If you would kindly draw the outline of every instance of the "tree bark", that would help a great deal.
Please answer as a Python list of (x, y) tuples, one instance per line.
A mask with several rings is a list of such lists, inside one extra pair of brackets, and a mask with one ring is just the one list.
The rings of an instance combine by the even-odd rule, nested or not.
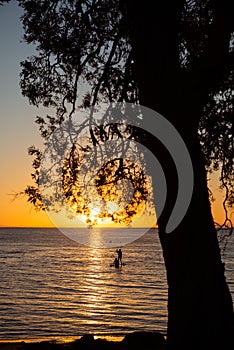
[(193, 195), (189, 209), (180, 225), (170, 234), (165, 234), (164, 228), (168, 218), (167, 212), (159, 220), (159, 232), (165, 260), (169, 290), (168, 291), (168, 349), (229, 349), (231, 344), (233, 332), (232, 327), (232, 299), (224, 275), (224, 266), (221, 260), (216, 231), (214, 225), (209, 202), (205, 170), (199, 143), (197, 139), (189, 134), (191, 142), (187, 143), (194, 169), (194, 182)]
[(130, 29), (134, 56), (136, 61), (136, 78), (139, 90), (140, 103), (160, 113), (174, 125), (182, 137), (190, 153), (194, 171), (194, 183), (193, 194), (189, 209), (179, 226), (170, 234), (165, 234), (165, 227), (170, 215), (177, 188), (177, 179), (173, 171), (168, 170), (169, 164), (164, 154), (159, 151), (155, 140), (149, 138), (145, 145), (161, 160), (167, 175), (168, 187), (168, 198), (165, 209), (158, 221), (160, 238), (167, 272), (168, 288), (168, 320), (167, 345), (170, 350), (185, 350), (229, 349), (233, 341), (233, 315), (232, 300), (226, 281), (216, 233), (210, 207), (205, 167), (197, 132), (198, 123), (207, 96), (200, 94), (199, 83), (185, 80), (180, 70), (178, 62), (178, 33), (180, 14), (184, 1), (159, 3), (155, 12), (152, 3), (147, 2), (142, 5), (131, 0), (127, 0), (125, 10)]

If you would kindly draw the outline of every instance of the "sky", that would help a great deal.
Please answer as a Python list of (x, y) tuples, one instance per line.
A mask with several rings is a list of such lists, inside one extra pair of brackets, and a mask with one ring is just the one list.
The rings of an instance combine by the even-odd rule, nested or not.
[[(45, 110), (31, 106), (26, 99), (21, 94), (19, 83), (20, 77), (20, 62), (25, 59), (33, 53), (33, 49), (23, 42), (23, 32), (20, 20), (21, 11), (15, 1), (11, 1), (10, 3), (0, 7), (0, 112), (0, 162), (1, 166), (0, 177), (0, 226), (24, 227), (46, 227), (55, 226), (45, 212), (36, 212), (30, 203), (27, 203), (27, 198), (25, 197), (14, 199), (14, 194), (24, 190), (26, 186), (32, 184), (30, 174), (32, 170), (31, 164), (32, 159), (27, 153), (28, 147), (32, 145), (42, 146), (42, 141), (35, 120), (36, 115), (45, 115)], [(214, 195), (217, 199), (212, 205), (213, 216), (217, 222), (222, 222), (224, 216), (224, 212), (222, 208), (222, 201), (223, 195), (217, 186), (217, 176), (212, 176), (211, 181)]]
[(28, 184), (32, 183), (30, 175), (31, 171), (31, 157), (27, 155), (27, 151), (28, 147), (34, 144), (38, 145), (42, 144), (34, 119), (35, 116), (41, 112), (34, 107), (30, 106), (26, 98), (22, 97), (19, 85), (20, 62), (32, 53), (32, 49), (22, 42), (23, 32), (21, 23), (19, 19), (21, 12), (15, 1), (11, 1), (10, 3), (0, 7), (0, 107), (0, 162), (1, 166), (0, 179), (0, 226), (50, 226), (51, 223), (46, 213), (36, 213), (32, 206), (27, 202), (27, 198), (13, 200), (14, 194), (23, 190)]

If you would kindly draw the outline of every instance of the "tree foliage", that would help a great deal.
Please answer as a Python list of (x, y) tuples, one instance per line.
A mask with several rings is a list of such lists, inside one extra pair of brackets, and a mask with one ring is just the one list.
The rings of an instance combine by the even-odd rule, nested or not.
[[(42, 105), (55, 108), (56, 116), (49, 116), (45, 118), (38, 116), (36, 120), (43, 138), (48, 139), (57, 126), (67, 119), (71, 120), (78, 109), (93, 107), (101, 101), (121, 101), (133, 102), (137, 101), (137, 90), (132, 75), (131, 47), (127, 38), (124, 20), (117, 1), (45, 1), (41, 2), (19, 1), (25, 12), (22, 19), (25, 31), (24, 40), (35, 45), (38, 54), (22, 62), (21, 85), (22, 92), (34, 106)], [(71, 204), (76, 213), (83, 213), (89, 218), (90, 211), (78, 188), (78, 180), (77, 176), (80, 163), (77, 162), (78, 156), (81, 160), (91, 144), (95, 146), (107, 138), (108, 131), (97, 125), (94, 129), (90, 128), (90, 137), (86, 146), (79, 147), (79, 155), (74, 156), (74, 148), (65, 163), (63, 171), (64, 189), (67, 202)], [(136, 204), (145, 201), (144, 194), (144, 183), (142, 171), (129, 163), (128, 175), (122, 161), (119, 165), (119, 179), (113, 173), (115, 184), (124, 177), (129, 179), (135, 189), (133, 197), (125, 208), (118, 215), (114, 213), (107, 215), (115, 222), (122, 222), (129, 223), (129, 218), (138, 212)], [(30, 153), (36, 156), (33, 166), (35, 171), (32, 175), (37, 186), (29, 186), (25, 191), (30, 201), (40, 210), (43, 206), (43, 200), (38, 189), (39, 183), (39, 173), (37, 167), (42, 155), (39, 150), (30, 147)], [(116, 125), (111, 128), (112, 137), (123, 138), (119, 129)], [(143, 191), (141, 200), (137, 194), (137, 187)], [(51, 199), (47, 204), (53, 204)], [(101, 187), (100, 178), (98, 182)]]
[[(18, 0), (19, 5), (25, 10), (22, 19), (24, 30), (24, 41), (35, 46), (35, 54), (22, 62), (21, 85), (22, 93), (33, 105), (51, 107), (56, 111), (55, 115), (46, 117), (38, 116), (36, 120), (43, 138), (47, 139), (57, 126), (74, 115), (78, 109), (96, 106), (100, 101), (124, 101), (134, 103), (139, 103), (137, 83), (135, 79), (135, 59), (129, 35), (129, 26), (124, 15), (126, 10), (125, 1), (105, 0), (50, 0), (36, 1)], [(207, 96), (201, 102), (203, 106), (203, 115), (194, 125), (198, 132), (208, 172), (220, 170), (220, 185), (226, 192), (224, 207), (233, 205), (234, 199), (233, 187), (234, 173), (234, 150), (233, 139), (234, 129), (233, 94), (234, 68), (234, 36), (233, 5), (230, 1), (204, 0), (189, 0), (180, 2), (181, 8), (178, 33), (175, 63), (179, 78), (183, 81), (193, 81), (194, 86), (199, 84), (198, 77), (203, 75), (210, 84), (201, 86), (201, 96)], [(30, 201), (38, 208), (42, 208), (38, 186), (38, 170), (41, 154), (39, 150), (30, 147), (29, 153), (36, 157), (33, 164), (34, 170), (32, 176), (36, 186), (29, 186), (25, 191)], [(90, 128), (90, 141), (94, 146), (100, 141), (94, 131)], [(103, 134), (103, 130), (99, 129), (99, 135)], [(228, 217), (224, 223), (228, 225)]]

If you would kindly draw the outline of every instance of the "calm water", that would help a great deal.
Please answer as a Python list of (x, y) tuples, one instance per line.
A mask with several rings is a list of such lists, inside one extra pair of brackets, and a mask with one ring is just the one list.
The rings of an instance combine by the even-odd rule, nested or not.
[[(0, 235), (0, 339), (36, 339), (74, 337), (88, 332), (99, 335), (122, 335), (135, 330), (157, 330), (165, 333), (167, 320), (167, 288), (164, 264), (161, 249), (156, 230), (151, 230), (137, 241), (123, 247), (123, 259), (126, 264), (122, 269), (116, 269), (110, 266), (116, 254), (114, 248), (99, 249), (86, 247), (70, 240), (56, 229), (5, 229), (1, 228)], [(228, 248), (225, 259), (227, 279), (234, 296), (233, 283), (234, 256), (232, 248), (233, 239)]]

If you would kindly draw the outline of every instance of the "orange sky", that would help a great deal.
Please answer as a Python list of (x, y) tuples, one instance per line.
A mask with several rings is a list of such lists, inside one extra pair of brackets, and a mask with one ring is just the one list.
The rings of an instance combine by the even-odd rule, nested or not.
[[(33, 144), (40, 146), (42, 142), (34, 120), (36, 115), (45, 115), (48, 111), (30, 106), (27, 100), (21, 96), (19, 85), (20, 62), (32, 53), (32, 49), (27, 47), (22, 41), (22, 29), (19, 19), (20, 11), (15, 1), (0, 7), (0, 45), (1, 49), (0, 58), (0, 117), (0, 140), (1, 144), (0, 151), (0, 162), (1, 166), (0, 179), (0, 226), (16, 226), (45, 227), (53, 225), (46, 213), (37, 213), (27, 201), (27, 198), (23, 198), (13, 201), (13, 194), (22, 190), (31, 182), (30, 176), (32, 159), (27, 154), (27, 148)], [(220, 222), (224, 219), (224, 212), (222, 208), (222, 195), (217, 188), (217, 179), (215, 176), (212, 181), (216, 200), (212, 205), (215, 221)], [(149, 219), (145, 218), (138, 221), (138, 225), (144, 225)]]
[[(28, 198), (24, 197), (14, 200), (12, 193), (21, 190), (30, 182), (30, 157), (24, 152), (20, 161), (19, 160), (9, 165), (8, 163), (8, 172), (1, 172), (0, 200), (0, 226), (18, 226), (41, 227), (47, 227), (56, 226), (50, 219), (45, 212), (36, 212), (31, 204), (26, 202)], [(222, 206), (223, 195), (217, 188), (213, 191), (216, 198), (215, 203), (212, 203), (212, 208), (215, 221), (221, 223), (224, 219), (224, 212)], [(137, 221), (134, 226), (136, 225), (143, 226), (147, 226), (148, 219), (145, 216)], [(216, 180), (214, 176), (212, 183), (215, 184)], [(152, 222), (152, 217), (150, 221)]]

